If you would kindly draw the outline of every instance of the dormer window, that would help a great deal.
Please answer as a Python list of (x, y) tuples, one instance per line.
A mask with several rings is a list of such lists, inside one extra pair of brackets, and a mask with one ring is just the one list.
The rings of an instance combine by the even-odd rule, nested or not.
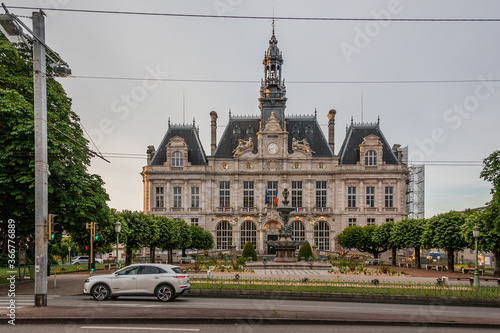
[(366, 152), (365, 157), (365, 165), (368, 166), (376, 166), (377, 164), (377, 154), (375, 151), (371, 150), (370, 150)]
[(182, 152), (178, 151), (176, 151), (172, 153), (172, 166), (175, 167), (182, 167), (183, 165), (183, 156)]

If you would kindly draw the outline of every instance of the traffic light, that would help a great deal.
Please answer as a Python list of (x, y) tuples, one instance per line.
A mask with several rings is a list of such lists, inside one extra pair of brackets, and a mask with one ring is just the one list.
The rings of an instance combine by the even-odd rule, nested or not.
[(89, 250), (89, 246), (87, 245), (85, 245), (84, 250), (87, 252)]
[(48, 214), (48, 237), (49, 241), (55, 239), (55, 234), (59, 232), (56, 226), (59, 224), (55, 222), (55, 218), (59, 215), (57, 214)]
[(100, 239), (98, 238), (100, 237), (97, 223), (95, 224), (94, 225), (94, 239), (96, 240)]

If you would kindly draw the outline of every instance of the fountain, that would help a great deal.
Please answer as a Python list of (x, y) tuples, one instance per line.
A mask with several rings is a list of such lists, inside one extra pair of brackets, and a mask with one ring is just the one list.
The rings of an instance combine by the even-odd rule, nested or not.
[(283, 196), (284, 198), (282, 207), (277, 207), (276, 209), (279, 213), (283, 221), (283, 224), (279, 230), (279, 240), (270, 240), (266, 241), (267, 244), (273, 246), (276, 251), (276, 257), (273, 262), (296, 262), (295, 253), (296, 247), (306, 243), (306, 241), (297, 241), (291, 239), (292, 230), (292, 226), (288, 225), (289, 216), (290, 212), (294, 210), (294, 208), (288, 206), (289, 202), (287, 198), (289, 194), (287, 187), (283, 191)]

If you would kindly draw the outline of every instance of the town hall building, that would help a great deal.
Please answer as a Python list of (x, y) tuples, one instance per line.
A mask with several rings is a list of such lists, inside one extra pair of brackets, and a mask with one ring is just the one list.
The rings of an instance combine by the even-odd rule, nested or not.
[(251, 116), (229, 116), (229, 121), (220, 139), (217, 143), (217, 113), (213, 111), (206, 115), (211, 119), (210, 155), (205, 153), (196, 124), (170, 125), (158, 148), (147, 146), (147, 163), (142, 172), (144, 187), (144, 213), (183, 219), (190, 224), (199, 225), (213, 234), (216, 249), (228, 251), (233, 243), (240, 251), (247, 240), (253, 243), (259, 255), (273, 255), (275, 250), (265, 242), (277, 239), (279, 229), (283, 222), (275, 208), (281, 204), (283, 189), (288, 188), (290, 205), (295, 209), (290, 215), (289, 223), (293, 229), (292, 240), (308, 240), (322, 253), (341, 250), (335, 239), (342, 230), (351, 225), (379, 225), (387, 221), (398, 221), (407, 216), (406, 200), (408, 167), (403, 162), (402, 150), (399, 145), (390, 146), (381, 130), (380, 121), (372, 123), (351, 123), (339, 152), (335, 154), (335, 110), (328, 111), (328, 138), (320, 129), (317, 112), (308, 116), (287, 115), (285, 111), (287, 101), (283, 73), (283, 60), (273, 28), (272, 36), (263, 62), (265, 73), (260, 90), (259, 113)]

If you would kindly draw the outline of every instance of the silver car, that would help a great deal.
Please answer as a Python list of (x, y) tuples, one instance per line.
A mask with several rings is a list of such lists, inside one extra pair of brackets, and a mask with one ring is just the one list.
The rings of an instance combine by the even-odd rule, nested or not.
[(155, 295), (159, 300), (164, 302), (171, 301), (179, 296), (190, 292), (189, 276), (185, 273), (177, 266), (162, 264), (133, 264), (117, 271), (109, 275), (96, 275), (85, 280), (83, 293), (92, 295), (95, 300), (102, 301), (110, 298), (115, 299), (120, 296), (130, 296)]
[[(73, 265), (77, 265), (88, 264), (89, 258), (89, 256), (80, 256), (73, 258), (71, 264)], [(103, 260), (98, 258), (94, 258), (96, 263), (102, 264), (103, 262)]]

